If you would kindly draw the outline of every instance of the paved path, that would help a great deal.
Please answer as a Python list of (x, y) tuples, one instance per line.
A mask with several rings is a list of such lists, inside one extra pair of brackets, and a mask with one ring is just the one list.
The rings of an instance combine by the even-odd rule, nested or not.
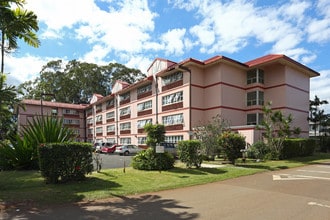
[(312, 219), (325, 220), (330, 220), (330, 162), (321, 164), (273, 172), (269, 172), (208, 184), (179, 189), (119, 198), (108, 199), (95, 202), (64, 206), (48, 207), (41, 209), (18, 210), (3, 216), (3, 219), (86, 219), (90, 220), (109, 219), (125, 219), (144, 220), (149, 219), (153, 220), (182, 219), (200, 219), (204, 220), (211, 219), (239, 220), (243, 219), (292, 220), (308, 220)]

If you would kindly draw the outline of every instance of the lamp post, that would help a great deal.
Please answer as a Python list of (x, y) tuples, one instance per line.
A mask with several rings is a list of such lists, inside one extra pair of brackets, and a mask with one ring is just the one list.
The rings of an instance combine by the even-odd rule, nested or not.
[(46, 96), (53, 96), (51, 97), (55, 98), (55, 94), (49, 93), (41, 93), (41, 115), (43, 120), (43, 97)]

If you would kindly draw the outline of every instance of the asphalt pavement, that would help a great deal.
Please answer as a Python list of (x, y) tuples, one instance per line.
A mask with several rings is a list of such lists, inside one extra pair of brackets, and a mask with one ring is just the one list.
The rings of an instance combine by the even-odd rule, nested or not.
[(86, 219), (90, 220), (109, 219), (123, 219), (146, 220), (189, 219), (216, 220), (220, 219), (231, 220), (253, 219), (282, 220), (330, 220), (330, 162), (325, 163), (271, 172), (267, 172), (213, 183), (171, 190), (124, 197), (118, 197), (104, 200), (75, 204), (39, 208), (35, 207), (29, 208), (17, 207), (18, 211), (3, 214), (3, 219), (45, 219), (49, 220), (56, 219)]

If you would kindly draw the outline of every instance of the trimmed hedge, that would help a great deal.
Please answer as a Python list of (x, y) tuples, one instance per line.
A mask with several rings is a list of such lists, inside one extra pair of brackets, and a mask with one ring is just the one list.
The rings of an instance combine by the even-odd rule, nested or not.
[(307, 139), (298, 138), (296, 139), (286, 139), (283, 143), (283, 147), (281, 151), (280, 158), (282, 159), (286, 159), (296, 157), (302, 157), (314, 155), (313, 154), (316, 148), (316, 144), (315, 140), (309, 138)]
[(200, 167), (203, 160), (203, 155), (201, 154), (202, 150), (201, 148), (202, 148), (201, 142), (197, 140), (188, 140), (184, 141), (180, 141), (178, 144), (178, 156), (181, 161), (186, 164), (186, 166), (190, 168), (193, 166), (197, 167), (198, 168)]
[(38, 149), (39, 155), (39, 159), (41, 174), (45, 179), (46, 183), (55, 183), (71, 181), (79, 181), (85, 179), (85, 175), (92, 172), (93, 168), (92, 149), (92, 145), (88, 143), (72, 142), (68, 142), (66, 143), (56, 143), (44, 144), (40, 145)]

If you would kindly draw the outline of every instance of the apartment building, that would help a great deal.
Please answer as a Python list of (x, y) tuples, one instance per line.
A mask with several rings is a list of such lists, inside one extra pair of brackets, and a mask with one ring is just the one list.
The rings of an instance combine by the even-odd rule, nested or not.
[(44, 117), (48, 116), (55, 117), (63, 119), (64, 126), (69, 127), (73, 129), (76, 136), (76, 141), (81, 142), (86, 141), (86, 128), (85, 111), (86, 105), (81, 105), (64, 103), (60, 103), (40, 100), (23, 100), (22, 103), (25, 107), (25, 109), (19, 108), (18, 113), (18, 131), (20, 131), (23, 126), (28, 126), (28, 121), (32, 121), (32, 118), (37, 117)]
[[(303, 137), (308, 137), (309, 131), (308, 123), (310, 78), (320, 76), (317, 72), (298, 62), (284, 55), (278, 54), (272, 54), (244, 63), (222, 56), (216, 56), (204, 61), (190, 58), (178, 63), (164, 59), (156, 58), (147, 71), (148, 77), (134, 84), (129, 84), (118, 80), (113, 87), (111, 95), (103, 97), (95, 93), (89, 106), (75, 105), (70, 105), (79, 115), (80, 122), (79, 128), (80, 140), (91, 142), (110, 142), (122, 144), (145, 144), (146, 134), (143, 129), (144, 125), (148, 123), (160, 123), (165, 125), (166, 131), (166, 141), (176, 143), (181, 140), (192, 139), (194, 128), (211, 120), (214, 116), (219, 115), (229, 121), (231, 128), (245, 136), (247, 142), (251, 144), (262, 138), (262, 131), (256, 129), (256, 125), (262, 120), (262, 106), (271, 100), (273, 109), (280, 110), (285, 114), (292, 114), (294, 120), (292, 125), (301, 128)], [(62, 108), (63, 103), (54, 103), (44, 102), (44, 110), (50, 104), (59, 109), (64, 109), (68, 107)], [(28, 102), (40, 103), (40, 101), (30, 100)]]

